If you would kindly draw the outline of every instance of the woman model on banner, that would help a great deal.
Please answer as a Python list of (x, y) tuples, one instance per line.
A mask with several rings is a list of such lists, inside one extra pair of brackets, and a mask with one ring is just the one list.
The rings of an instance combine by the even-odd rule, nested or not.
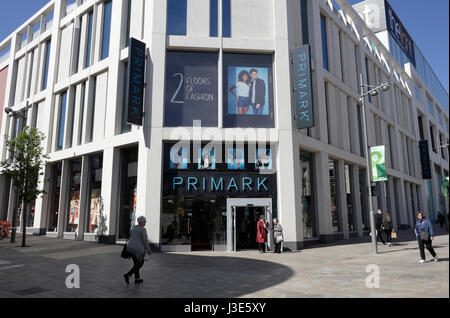
[[(232, 95), (236, 98), (237, 109), (239, 115), (246, 115), (250, 109), (251, 100), (250, 97), (250, 90), (251, 86), (250, 79), (250, 74), (245, 69), (239, 73), (238, 82), (229, 89)], [(237, 89), (237, 94), (235, 93), (235, 89)]]

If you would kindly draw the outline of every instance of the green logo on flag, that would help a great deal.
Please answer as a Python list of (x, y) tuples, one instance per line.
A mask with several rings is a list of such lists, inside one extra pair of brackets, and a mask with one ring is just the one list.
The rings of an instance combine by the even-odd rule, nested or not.
[(386, 181), (388, 180), (387, 175), (386, 169), (385, 154), (385, 146), (378, 146), (374, 147), (371, 147), (371, 151), (372, 173), (372, 181), (377, 182)]

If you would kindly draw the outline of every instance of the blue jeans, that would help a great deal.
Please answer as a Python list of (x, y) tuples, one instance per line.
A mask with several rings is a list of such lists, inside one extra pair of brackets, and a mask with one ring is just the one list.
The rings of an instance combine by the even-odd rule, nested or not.
[(256, 104), (251, 104), (253, 111), (255, 115), (263, 115), (264, 111), (264, 105), (260, 105), (260, 108), (258, 109), (256, 109)]

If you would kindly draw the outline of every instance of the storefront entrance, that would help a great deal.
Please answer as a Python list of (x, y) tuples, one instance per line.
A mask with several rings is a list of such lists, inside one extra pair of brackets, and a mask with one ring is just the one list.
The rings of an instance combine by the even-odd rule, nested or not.
[[(258, 250), (258, 245), (256, 241), (257, 229), (257, 223), (261, 215), (265, 215), (266, 219), (269, 223), (271, 229), (273, 220), (272, 213), (272, 199), (228, 199), (227, 202), (227, 250), (235, 252), (245, 250)], [(268, 248), (271, 248), (272, 244), (272, 240), (271, 235), (268, 235)]]

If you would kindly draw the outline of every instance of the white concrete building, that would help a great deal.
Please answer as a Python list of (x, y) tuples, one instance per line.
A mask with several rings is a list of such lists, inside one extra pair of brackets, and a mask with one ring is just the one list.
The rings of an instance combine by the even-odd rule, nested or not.
[[(44, 146), (52, 163), (45, 172), (47, 194), (30, 208), (27, 226), (32, 233), (74, 239), (115, 243), (126, 239), (137, 215), (146, 215), (150, 241), (165, 251), (187, 251), (200, 249), (233, 250), (256, 248), (256, 218), (261, 214), (279, 218), (285, 232), (285, 246), (295, 250), (315, 243), (368, 235), (369, 217), (365, 146), (386, 145), (388, 181), (376, 184), (374, 204), (392, 216), (395, 227), (411, 227), (418, 209), (432, 216), (430, 205), (439, 206), (437, 173), (448, 176), (448, 149), (440, 157), (431, 150), (430, 155), (434, 166), (431, 192), (422, 177), (418, 140), (430, 140), (439, 133), (443, 145), (448, 142), (448, 93), (446, 109), (413, 68), (399, 63), (347, 1), (306, 0), (52, 0), (0, 44), (0, 93), (3, 75), (6, 79), (3, 105), (14, 110), (28, 109), (27, 125), (37, 128), (47, 136)], [(143, 126), (127, 125), (127, 79), (130, 36), (144, 42), (147, 48)], [(315, 125), (308, 129), (297, 130), (294, 84), (293, 49), (310, 44)], [(366, 100), (369, 145), (364, 142), (362, 110), (359, 100), (359, 74), (372, 85), (389, 82), (392, 90)], [(0, 175), (0, 219), (12, 220), (18, 205), (10, 180)], [(20, 119), (2, 112), (0, 159), (5, 160), (7, 154), (5, 141), (15, 137), (23, 125)], [(424, 98), (429, 98), (443, 120), (438, 123), (424, 108)], [(414, 98), (414, 82), (419, 85), (421, 103)], [(215, 147), (206, 151), (197, 150), (211, 141)], [(251, 147), (254, 142), (262, 144), (255, 153)], [(181, 139), (185, 143), (173, 148)]]

